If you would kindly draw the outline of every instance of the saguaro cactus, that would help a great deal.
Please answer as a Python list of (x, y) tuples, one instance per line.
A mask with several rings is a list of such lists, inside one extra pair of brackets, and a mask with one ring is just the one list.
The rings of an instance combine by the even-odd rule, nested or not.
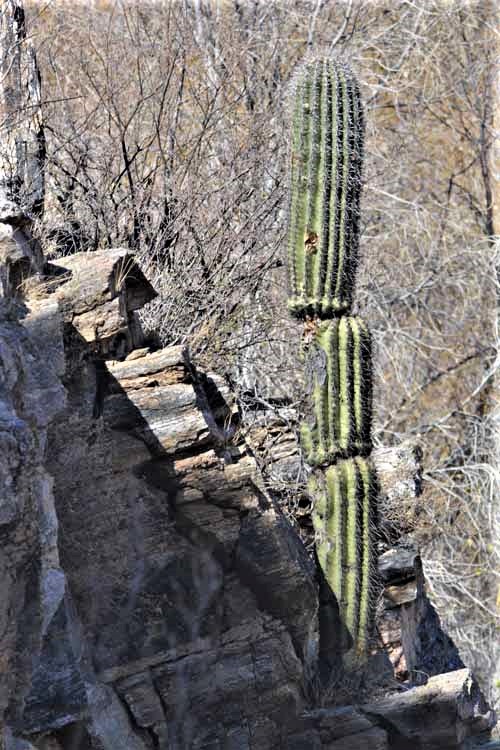
[[(328, 582), (336, 596), (346, 629), (352, 638), (355, 658), (363, 658), (367, 650), (373, 601), (373, 581), (375, 573), (376, 525), (376, 476), (370, 460), (359, 457), (342, 461), (328, 468), (323, 475), (317, 472), (309, 481), (309, 489), (315, 500), (312, 518), (317, 537), (316, 546), (318, 558)], [(341, 644), (341, 651), (348, 651), (352, 643), (346, 642)]]
[(373, 591), (376, 548), (376, 477), (370, 461), (372, 394), (371, 337), (366, 323), (359, 317), (350, 316), (358, 252), (358, 230), (363, 138), (363, 113), (357, 83), (346, 65), (328, 59), (322, 59), (303, 66), (296, 82), (292, 129), (291, 180), (288, 251), (291, 294), (288, 306), (293, 315), (306, 319), (306, 331), (313, 331), (306, 358), (311, 382), (308, 420), (301, 426), (301, 441), (306, 460), (313, 469), (309, 482), (309, 491), (312, 497), (317, 556), (327, 581), (337, 598), (344, 627), (339, 634), (340, 649), (361, 662), (367, 653), (373, 617)]
[(308, 463), (312, 466), (330, 463), (339, 457), (357, 454), (366, 455), (371, 451), (371, 394), (372, 388), (371, 365), (371, 337), (363, 318), (345, 316), (320, 323), (309, 348), (308, 367), (311, 380), (312, 420), (310, 424), (304, 424), (301, 429), (302, 445)]
[(327, 58), (305, 65), (297, 79), (292, 129), (292, 148), (289, 234), (288, 245), (291, 294), (288, 307), (295, 316), (313, 315), (324, 318), (347, 311), (351, 306), (357, 256), (359, 203), (361, 184), (361, 164), (363, 144), (363, 116), (357, 83), (347, 67)]

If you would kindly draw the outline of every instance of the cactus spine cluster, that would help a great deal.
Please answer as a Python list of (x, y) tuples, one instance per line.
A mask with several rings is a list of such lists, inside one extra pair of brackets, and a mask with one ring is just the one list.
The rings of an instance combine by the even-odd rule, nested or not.
[(288, 248), (288, 263), (291, 293), (288, 304), (292, 314), (305, 320), (305, 328), (312, 336), (307, 346), (306, 360), (310, 381), (310, 405), (308, 419), (301, 427), (301, 442), (306, 461), (313, 469), (309, 482), (309, 492), (312, 497), (317, 556), (326, 580), (336, 596), (344, 626), (340, 650), (348, 653), (350, 661), (362, 661), (367, 654), (373, 617), (373, 588), (376, 550), (376, 475), (369, 457), (371, 449), (372, 385), (371, 341), (367, 325), (361, 318), (350, 315), (358, 254), (359, 210), (364, 125), (362, 107), (357, 83), (347, 67), (331, 59), (321, 59), (305, 65), (297, 78), (293, 111), (291, 155), (291, 179)]

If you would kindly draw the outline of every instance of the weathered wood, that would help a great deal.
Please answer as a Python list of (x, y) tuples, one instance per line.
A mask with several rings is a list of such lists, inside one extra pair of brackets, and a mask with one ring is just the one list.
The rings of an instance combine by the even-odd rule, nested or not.
[(183, 346), (173, 346), (151, 353), (146, 349), (133, 351), (124, 361), (109, 361), (106, 367), (114, 379), (120, 383), (119, 388), (110, 383), (110, 392), (117, 391), (124, 389), (128, 391), (136, 388), (166, 385), (188, 381), (190, 379), (185, 365), (184, 350)]
[[(91, 344), (100, 355), (112, 356), (116, 351), (117, 346), (127, 352), (141, 345), (134, 323), (133, 313), (149, 301), (155, 298), (156, 294), (128, 250), (118, 248), (91, 253), (80, 253), (57, 260), (57, 266), (49, 263), (48, 270), (52, 275), (48, 290), (58, 302), (67, 323), (71, 324), (86, 344)], [(40, 289), (33, 292), (40, 293)]]

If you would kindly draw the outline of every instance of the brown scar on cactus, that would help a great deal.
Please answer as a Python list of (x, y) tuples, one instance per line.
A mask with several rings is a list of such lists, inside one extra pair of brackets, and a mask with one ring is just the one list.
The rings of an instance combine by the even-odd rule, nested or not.
[(318, 240), (319, 238), (317, 232), (307, 232), (305, 237), (304, 244), (307, 252), (311, 254), (315, 254), (317, 250)]
[(303, 323), (302, 340), (303, 344), (307, 345), (311, 343), (314, 339), (317, 334), (320, 321), (317, 317), (306, 316)]

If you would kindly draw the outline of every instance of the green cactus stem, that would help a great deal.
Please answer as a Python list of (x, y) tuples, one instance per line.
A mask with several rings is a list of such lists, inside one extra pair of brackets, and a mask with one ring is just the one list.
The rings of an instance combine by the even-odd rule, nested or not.
[(301, 426), (301, 443), (308, 465), (315, 466), (332, 463), (340, 456), (368, 455), (371, 449), (371, 425), (372, 417), (371, 336), (363, 318), (348, 316), (319, 323), (308, 350), (307, 365), (311, 382), (311, 421)]
[(326, 580), (337, 598), (341, 617), (346, 629), (340, 651), (348, 652), (354, 662), (361, 662), (366, 657), (370, 640), (374, 601), (374, 586), (376, 578), (376, 474), (369, 459), (357, 457), (339, 463), (328, 468), (325, 473), (317, 472), (309, 479), (309, 490), (314, 499), (313, 521), (316, 537), (317, 556)]
[(376, 474), (368, 457), (371, 450), (372, 389), (371, 338), (363, 319), (349, 315), (352, 302), (358, 251), (361, 174), (364, 129), (362, 108), (357, 83), (346, 66), (330, 59), (322, 59), (303, 66), (296, 83), (292, 130), (288, 263), (291, 293), (288, 304), (292, 314), (305, 320), (305, 332), (313, 335), (307, 350), (307, 365), (310, 376), (310, 421), (301, 426), (301, 442), (306, 460), (315, 470), (309, 481), (309, 491), (312, 497), (317, 556), (327, 582), (336, 596), (343, 625), (339, 630), (340, 651), (345, 654), (344, 663), (362, 663), (367, 656), (372, 628), (376, 553)]
[(291, 157), (291, 180), (288, 247), (291, 296), (288, 303), (290, 311), (298, 317), (313, 316), (327, 319), (349, 310), (352, 300), (358, 251), (359, 209), (364, 128), (361, 102), (357, 83), (346, 66), (330, 59), (321, 59), (304, 66), (297, 79), (293, 115)]

